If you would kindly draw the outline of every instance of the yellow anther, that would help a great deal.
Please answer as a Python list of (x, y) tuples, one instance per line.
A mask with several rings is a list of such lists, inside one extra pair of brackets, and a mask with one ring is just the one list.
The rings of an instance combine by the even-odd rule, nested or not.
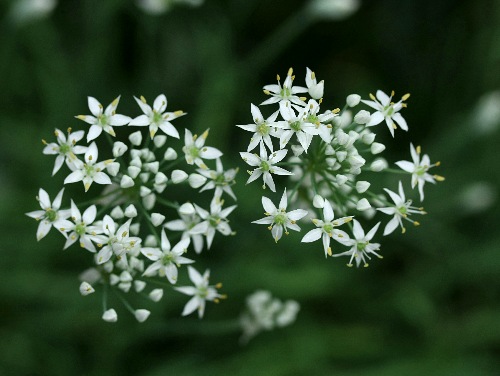
[(41, 140), (44, 145), (47, 145), (49, 143), (45, 142), (47, 141), (43, 139)]
[(373, 101), (377, 101), (376, 100), (375, 96), (371, 93), (370, 92), (369, 96)]
[(392, 98), (395, 94), (395, 92), (393, 89), (391, 92), (391, 96)]
[(263, 91), (266, 95), (270, 95), (271, 94), (269, 90), (263, 90)]
[(439, 161), (435, 163), (436, 168), (437, 167), (441, 165), (441, 162)]
[(406, 231), (406, 229), (404, 226), (402, 229), (402, 233), (403, 235)]
[(291, 67), (290, 67), (287, 74), (288, 76), (292, 76), (293, 72), (293, 68)]
[(128, 233), (126, 232), (128, 231), (124, 231), (122, 234), (122, 237), (126, 237)]
[(89, 155), (89, 158), (88, 158), (90, 162), (93, 158), (93, 156), (91, 155)]
[(367, 264), (366, 262), (364, 265), (365, 268), (369, 266), (368, 262)]
[(320, 98), (318, 102), (320, 103), (318, 104), (322, 104), (323, 100), (323, 98)]
[(433, 177), (438, 181), (440, 182), (445, 180), (445, 177), (438, 175), (434, 175)]
[(141, 95), (140, 98), (141, 101), (146, 104), (146, 98), (145, 100), (144, 96)]
[(312, 80), (316, 79), (315, 74), (315, 72), (311, 72), (311, 78)]
[(328, 247), (327, 250), (327, 254), (330, 256), (332, 256), (332, 251), (331, 247)]
[(278, 73), (276, 77), (278, 82), (279, 80), (280, 82), (280, 77)]
[(272, 230), (272, 226), (270, 226), (269, 225), (268, 230)]
[(340, 109), (339, 108), (335, 108), (332, 112), (332, 113), (336, 114), (340, 112)]
[(69, 135), (72, 131), (72, 128), (70, 127), (67, 128), (67, 132)]
[(402, 103), (401, 105), (403, 108), (407, 108), (407, 104), (406, 103)]
[(397, 129), (397, 127), (395, 123), (392, 123), (392, 125), (393, 129)]
[(214, 286), (218, 289), (222, 288), (222, 286), (223, 286), (221, 282), (218, 283)]
[(413, 222), (414, 226), (418, 226), (421, 224), (417, 221), (415, 221)]
[(352, 264), (345, 264), (349, 267), (352, 267), (354, 265)]
[(408, 94), (405, 94), (402, 98), (403, 101), (405, 101), (410, 97), (410, 93), (406, 93)]
[(79, 115), (75, 117), (80, 120), (85, 120), (86, 116), (84, 115)]
[(54, 131), (54, 134), (57, 138), (59, 134), (59, 132), (58, 131)]
[(308, 98), (305, 97), (299, 97), (300, 100), (304, 101)]
[(418, 154), (422, 153), (421, 152), (421, 147), (419, 144), (416, 148), (417, 155)]
[[(178, 110), (174, 112), (174, 115), (177, 116), (183, 115), (185, 113), (181, 110)], [(167, 116), (168, 118), (168, 113)]]

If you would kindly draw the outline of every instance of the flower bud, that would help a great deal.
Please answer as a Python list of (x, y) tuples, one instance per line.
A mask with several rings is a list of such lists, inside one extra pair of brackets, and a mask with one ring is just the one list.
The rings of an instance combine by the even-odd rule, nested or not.
[(377, 142), (373, 142), (371, 146), (371, 153), (375, 155), (376, 154), (378, 154), (384, 151), (386, 147), (382, 144)]
[[(129, 292), (132, 285), (132, 283), (130, 282), (123, 282), (118, 284), (118, 288), (122, 290), (123, 292), (127, 293)], [(125, 267), (126, 267), (126, 265), (122, 265)]]
[(106, 166), (107, 171), (111, 176), (115, 177), (118, 173), (119, 172), (120, 164), (117, 162), (112, 162)]
[(362, 142), (363, 142), (368, 145), (370, 145), (374, 141), (376, 134), (371, 132), (366, 132), (368, 133), (364, 133), (361, 138)]
[(145, 170), (151, 172), (155, 174), (158, 172), (159, 168), (159, 162), (157, 161), (153, 162), (150, 162), (145, 164), (144, 167)]
[(366, 198), (363, 198), (357, 202), (356, 209), (360, 211), (364, 211), (369, 209), (371, 206), (369, 202)]
[[(129, 228), (130, 232), (133, 236), (137, 236), (139, 234), (140, 230), (140, 223), (133, 223), (135, 224), (131, 224)], [(127, 260), (124, 258), (122, 258), (122, 260)], [(126, 268), (126, 265), (125, 266)]]
[(136, 318), (138, 322), (142, 323), (142, 322), (146, 321), (150, 314), (150, 311), (149, 311), (145, 309), (137, 309), (139, 310), (135, 310), (135, 318)]
[(147, 183), (149, 179), (150, 173), (146, 172), (142, 172), (144, 173), (139, 174), (139, 177), (141, 181), (145, 184)]
[(173, 148), (169, 147), (166, 151), (164, 155), (164, 159), (168, 161), (177, 159), (177, 153)]
[(109, 277), (110, 285), (112, 285), (113, 286), (120, 282), (120, 277), (115, 274), (110, 274), (110, 279)]
[(365, 181), (359, 181), (357, 182), (356, 183), (356, 191), (359, 193), (363, 193), (368, 190), (371, 184), (369, 182)]
[(155, 184), (157, 183), (153, 184), (154, 189), (157, 193), (161, 194), (165, 189), (167, 185), (165, 184), (167, 183), (163, 184)]
[(195, 213), (195, 209), (193, 205), (191, 203), (187, 202), (180, 206), (180, 207), (178, 210), (180, 214), (186, 215), (190, 215)]
[(299, 157), (304, 151), (304, 149), (299, 145), (292, 145), (291, 147), (292, 153), (293, 153), (295, 157)]
[(127, 145), (120, 141), (118, 141), (113, 144), (113, 146), (112, 153), (115, 158), (121, 157), (128, 149)]
[(144, 246), (149, 247), (157, 247), (158, 244), (156, 239), (152, 234), (148, 234), (144, 242)]
[(147, 210), (151, 210), (154, 206), (156, 202), (156, 195), (153, 193), (150, 194), (146, 196), (142, 198), (144, 199), (142, 200), (144, 205)]
[(327, 156), (333, 155), (335, 154), (335, 150), (333, 148), (329, 143), (326, 147), (325, 151), (325, 155), (329, 155)]
[(365, 110), (360, 110), (354, 117), (354, 121), (359, 124), (367, 124), (370, 120), (371, 116), (369, 112)]
[(207, 178), (199, 174), (194, 173), (189, 175), (189, 179), (188, 180), (189, 184), (192, 188), (196, 189), (204, 185), (207, 180)]
[(94, 288), (87, 282), (83, 281), (85, 282), (82, 282), (79, 288), (79, 290), (82, 296), (86, 296), (95, 292)]
[(149, 297), (152, 301), (157, 302), (161, 300), (163, 296), (163, 289), (160, 288), (152, 290), (149, 294)]
[(350, 94), (352, 95), (348, 95), (346, 99), (346, 102), (349, 107), (354, 107), (358, 105), (361, 99), (361, 96), (357, 94)]
[(134, 283), (134, 287), (135, 291), (139, 293), (140, 292), (147, 286), (146, 282), (138, 280), (135, 280)]
[(127, 169), (127, 171), (130, 177), (133, 179), (137, 178), (137, 177), (141, 171), (141, 168), (136, 166), (129, 166)]
[(188, 178), (188, 174), (185, 172), (181, 170), (174, 170), (171, 175), (171, 179), (174, 184), (178, 184), (184, 181)]
[(167, 137), (166, 135), (156, 135), (153, 141), (154, 141), (155, 146), (158, 148), (160, 148), (166, 143)]
[(345, 151), (337, 151), (336, 153), (336, 157), (337, 159), (340, 163), (344, 161), (345, 160), (347, 156), (347, 152)]
[(162, 224), (165, 219), (165, 216), (159, 213), (152, 213), (151, 217), (151, 221), (154, 226), (157, 227)]
[(126, 217), (131, 218), (136, 217), (138, 213), (134, 205), (132, 204), (131, 204), (126, 208), (124, 213)]
[(168, 179), (168, 177), (162, 172), (160, 172), (155, 175), (155, 184), (157, 184), (159, 185), (167, 183)]
[(139, 146), (142, 142), (142, 133), (139, 131), (137, 131), (129, 135), (129, 139), (132, 144), (136, 146)]
[(113, 309), (109, 309), (103, 313), (102, 318), (104, 321), (109, 322), (116, 322), (118, 318), (117, 315), (116, 311)]
[(312, 85), (308, 87), (308, 90), (309, 94), (313, 99), (318, 100), (322, 98), (324, 93), (324, 80), (323, 80), (316, 84), (312, 84)]
[(123, 175), (120, 183), (120, 187), (124, 189), (128, 188), (133, 187), (135, 183), (131, 177), (127, 175)]
[(142, 163), (140, 157), (136, 156), (138, 157), (133, 157), (129, 164), (130, 166), (134, 166), (140, 168), (142, 167)]
[(324, 198), (321, 196), (317, 194), (316, 194), (313, 199), (313, 206), (316, 208), (320, 209), (324, 207)]
[(348, 178), (345, 175), (339, 174), (337, 176), (336, 174), (336, 179), (337, 183), (339, 186), (343, 185), (347, 182)]
[(144, 197), (150, 194), (151, 193), (151, 189), (145, 186), (141, 186), (140, 189), (140, 193), (139, 191), (140, 197)]
[(385, 159), (381, 158), (377, 159), (378, 160), (373, 161), (370, 167), (371, 170), (375, 172), (378, 172), (383, 170), (388, 167), (388, 165)]

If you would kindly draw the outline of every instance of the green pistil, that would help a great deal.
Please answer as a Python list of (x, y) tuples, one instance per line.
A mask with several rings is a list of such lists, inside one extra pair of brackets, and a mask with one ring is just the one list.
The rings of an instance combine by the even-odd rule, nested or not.
[(287, 220), (287, 218), (285, 214), (277, 214), (274, 218), (274, 223), (278, 225), (282, 225), (286, 224)]
[(199, 287), (197, 293), (197, 295), (201, 298), (206, 298), (208, 294), (208, 289), (204, 287)]
[(307, 122), (315, 124), (319, 121), (318, 117), (312, 114), (309, 114), (307, 117)]
[(219, 176), (218, 174), (214, 180), (216, 185), (224, 185), (226, 181), (225, 182), (225, 178), (224, 174), (219, 174)]
[(280, 96), (283, 98), (287, 98), (291, 96), (291, 92), (289, 88), (285, 87), (283, 88), (282, 88), (280, 92)]
[(57, 214), (53, 209), (49, 209), (46, 211), (46, 215), (50, 222), (54, 222), (57, 218)]
[(94, 167), (91, 165), (89, 165), (85, 164), (84, 166), (86, 173), (87, 176), (93, 176), (94, 174)]
[(77, 235), (81, 236), (85, 234), (86, 227), (85, 224), (81, 223), (75, 226), (75, 231), (77, 234)]
[(256, 132), (262, 135), (267, 135), (269, 133), (269, 129), (270, 127), (264, 122), (259, 124), (258, 124), (256, 128)]
[(220, 218), (217, 216), (210, 216), (208, 220), (210, 225), (213, 227), (217, 227), (220, 222)]
[(357, 249), (362, 252), (366, 247), (369, 243), (370, 242), (358, 242), (357, 245)]
[(399, 213), (404, 216), (407, 214), (407, 210), (406, 206), (402, 206), (398, 208)]
[(61, 144), (59, 148), (59, 152), (64, 155), (70, 152), (71, 150), (70, 146), (67, 144)]
[(98, 123), (100, 126), (104, 126), (108, 124), (108, 117), (106, 115), (102, 114), (103, 115), (98, 116)]
[(419, 176), (421, 176), (425, 174), (427, 170), (427, 168), (423, 166), (421, 166), (417, 169), (416, 169), (415, 173)]
[(171, 263), (173, 260), (173, 258), (171, 254), (168, 254), (163, 256), (162, 261), (163, 265), (167, 265)]
[(270, 166), (268, 162), (266, 161), (261, 161), (260, 167), (264, 172), (265, 170), (265, 172), (270, 170)]
[(158, 113), (159, 112), (154, 111), (153, 116), (153, 120), (152, 122), (156, 124), (160, 123), (163, 119), (162, 114)]
[(334, 227), (332, 224), (326, 224), (324, 225), (323, 226), (323, 230), (327, 233), (331, 233)]
[(192, 146), (189, 150), (189, 154), (194, 158), (198, 158), (200, 153), (200, 149), (198, 147), (194, 146)]
[(394, 109), (392, 105), (390, 104), (384, 107), (384, 111), (387, 117), (388, 116), (392, 116), (394, 113)]
[(290, 123), (290, 126), (293, 131), (297, 132), (301, 130), (301, 123), (300, 121), (297, 121)]

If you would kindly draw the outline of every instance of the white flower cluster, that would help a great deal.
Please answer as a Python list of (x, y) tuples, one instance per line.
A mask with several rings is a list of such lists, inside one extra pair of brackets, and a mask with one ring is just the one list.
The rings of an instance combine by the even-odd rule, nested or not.
[[(373, 191), (369, 179), (370, 173), (378, 172), (411, 174), (411, 188), (418, 186), (421, 202), (424, 198), (424, 186), (426, 182), (434, 183), (445, 179), (441, 176), (429, 174), (429, 170), (440, 162), (432, 164), (428, 155), (422, 155), (420, 147), (410, 146), (412, 161), (400, 161), (395, 163), (401, 170), (389, 170), (387, 160), (380, 156), (387, 146), (375, 141), (376, 135), (372, 128), (385, 121), (393, 138), (397, 127), (407, 131), (408, 126), (400, 111), (405, 108), (409, 94), (404, 95), (397, 103), (393, 100), (394, 92), (389, 96), (380, 90), (366, 100), (357, 94), (348, 95), (344, 109), (320, 110), (323, 101), (324, 81), (318, 81), (314, 72), (307, 68), (304, 87), (295, 85), (293, 71), (291, 67), (283, 83), (278, 75), (278, 84), (264, 86), (264, 93), (270, 97), (260, 105), (278, 104), (278, 109), (266, 118), (258, 107), (251, 104), (252, 124), (238, 125), (242, 129), (253, 133), (246, 151), (240, 153), (243, 160), (252, 167), (247, 184), (262, 177), (264, 187), (276, 192), (273, 175), (288, 175), (291, 187), (286, 188), (277, 208), (268, 197), (261, 197), (266, 217), (252, 223), (267, 224), (276, 242), (290, 229), (300, 231), (297, 222), (318, 209), (321, 213), (311, 214), (312, 222), (316, 227), (305, 234), (301, 242), (312, 242), (322, 239), (325, 256), (351, 256), (348, 265), (367, 266), (371, 256), (382, 257), (379, 253), (380, 243), (370, 243), (382, 222), (377, 223), (366, 234), (358, 220), (359, 215), (371, 220), (379, 211), (393, 217), (385, 224), (384, 235), (390, 235), (398, 226), (405, 232), (404, 221), (419, 225), (409, 215), (416, 214), (425, 214), (423, 208), (412, 206), (412, 200), (407, 200), (401, 181), (397, 193), (384, 188), (390, 200), (381, 192)], [(341, 245), (349, 247), (348, 251), (333, 253), (331, 246), (332, 239)], [(353, 116), (351, 110), (361, 104), (367, 105)], [(288, 211), (287, 207), (290, 202), (297, 209)], [(273, 138), (278, 142), (278, 148), (273, 143)], [(304, 97), (298, 94), (308, 94), (310, 98)], [(345, 223), (344, 230), (337, 228)], [(251, 152), (258, 147), (259, 153)]]
[[(93, 254), (94, 266), (82, 274), (80, 291), (83, 296), (93, 293), (97, 285), (102, 286), (104, 312), (102, 318), (112, 323), (118, 319), (114, 308), (108, 308), (108, 291), (112, 291), (139, 322), (146, 321), (150, 312), (145, 309), (134, 309), (124, 296), (130, 292), (136, 292), (155, 302), (162, 298), (164, 289), (148, 287), (153, 283), (171, 286), (177, 283), (179, 270), (183, 270), (182, 265), (195, 263), (186, 253), (192, 248), (197, 254), (211, 247), (216, 232), (226, 236), (233, 234), (227, 218), (237, 205), (224, 207), (224, 195), (237, 200), (231, 188), (235, 181), (236, 169), (224, 169), (221, 159), (222, 153), (216, 148), (205, 145), (208, 135), (208, 129), (198, 137), (185, 128), (183, 144), (172, 121), (186, 114), (182, 111), (168, 112), (166, 95), (159, 95), (151, 107), (143, 97), (135, 99), (143, 113), (134, 118), (116, 113), (119, 97), (105, 108), (95, 98), (89, 97), (88, 104), (91, 115), (81, 115), (76, 117), (90, 125), (86, 135), (87, 145), (79, 144), (85, 136), (84, 130), (63, 132), (56, 128), (54, 142), (44, 142), (43, 154), (56, 156), (52, 175), (56, 174), (65, 163), (67, 169), (64, 184), (82, 182), (86, 193), (97, 184), (106, 187), (83, 204), (72, 198), (64, 208), (63, 201), (64, 187), (52, 202), (46, 190), (40, 188), (37, 196), (41, 209), (26, 214), (38, 221), (37, 240), (44, 238), (53, 227), (66, 238), (64, 249), (76, 244)], [(177, 291), (192, 296), (181, 315), (187, 315), (197, 310), (200, 317), (204, 315), (205, 301), (217, 301), (225, 297), (216, 291), (220, 284), (214, 287), (209, 286), (209, 270), (202, 275), (194, 267), (188, 266), (188, 274), (194, 286), (176, 287)], [(196, 190), (213, 192), (209, 207), (205, 209), (202, 203), (187, 202), (180, 204), (175, 200), (176, 195), (185, 196), (186, 186)], [(125, 138), (113, 142), (112, 136), (118, 138), (115, 130), (126, 125), (142, 127)], [(209, 161), (214, 163), (213, 170), (206, 165)], [(105, 142), (101, 148), (97, 142)], [(103, 153), (107, 159), (99, 159)], [(170, 239), (176, 239), (172, 246)]]
[(284, 302), (278, 299), (273, 297), (269, 291), (259, 290), (248, 296), (246, 300), (247, 306), (245, 311), (240, 318), (240, 325), (243, 331), (240, 341), (244, 344), (264, 330), (269, 331), (278, 327), (284, 327), (293, 324), (300, 309), (299, 303), (293, 300), (288, 300)]

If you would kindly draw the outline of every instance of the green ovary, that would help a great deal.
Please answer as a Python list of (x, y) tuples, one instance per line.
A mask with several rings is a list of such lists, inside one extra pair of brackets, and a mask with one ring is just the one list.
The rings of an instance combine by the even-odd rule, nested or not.
[(297, 121), (290, 123), (290, 126), (293, 131), (297, 132), (301, 130), (301, 123), (300, 121)]
[(264, 171), (268, 171), (270, 170), (270, 166), (268, 162), (264, 161), (261, 161), (260, 168)]
[(265, 122), (263, 123), (258, 124), (256, 128), (256, 132), (262, 135), (267, 135), (269, 132), (269, 128), (270, 128)]
[(220, 218), (217, 216), (210, 216), (208, 220), (210, 225), (213, 227), (217, 227), (220, 222)]
[(70, 146), (67, 144), (61, 144), (59, 148), (59, 152), (64, 155), (68, 154), (71, 150)]
[(422, 166), (415, 170), (416, 175), (421, 176), (425, 174), (427, 170), (425, 167)]
[(360, 251), (364, 251), (364, 250), (369, 243), (370, 242), (358, 242), (357, 245), (357, 249)]
[(287, 98), (291, 96), (291, 93), (289, 88), (283, 87), (285, 88), (282, 88), (280, 92), (280, 96), (283, 98)]
[(407, 208), (404, 206), (402, 206), (398, 208), (399, 213), (404, 216), (405, 215), (407, 214)]
[(278, 225), (283, 225), (287, 222), (287, 218), (285, 214), (279, 214), (274, 217), (274, 223)]
[(75, 231), (77, 234), (77, 235), (81, 236), (85, 234), (86, 227), (84, 223), (81, 223), (75, 226)]
[(385, 115), (390, 117), (391, 116), (394, 114), (394, 108), (390, 104), (385, 107), (384, 106), (384, 111)]
[(323, 226), (323, 230), (327, 233), (331, 233), (334, 227), (332, 224), (326, 224)]
[(107, 116), (103, 114), (98, 117), (98, 123), (100, 126), (104, 126), (107, 125), (108, 121), (108, 117)]
[(163, 265), (167, 265), (171, 263), (173, 260), (173, 258), (171, 254), (168, 254), (163, 256), (162, 261)]
[(162, 115), (159, 113), (155, 111), (154, 112), (152, 122), (156, 124), (160, 123), (163, 119)]
[(195, 146), (192, 146), (189, 150), (189, 154), (194, 158), (198, 158), (200, 153), (200, 149)]
[(54, 222), (57, 218), (57, 213), (53, 209), (49, 209), (46, 211), (46, 215), (50, 222)]

